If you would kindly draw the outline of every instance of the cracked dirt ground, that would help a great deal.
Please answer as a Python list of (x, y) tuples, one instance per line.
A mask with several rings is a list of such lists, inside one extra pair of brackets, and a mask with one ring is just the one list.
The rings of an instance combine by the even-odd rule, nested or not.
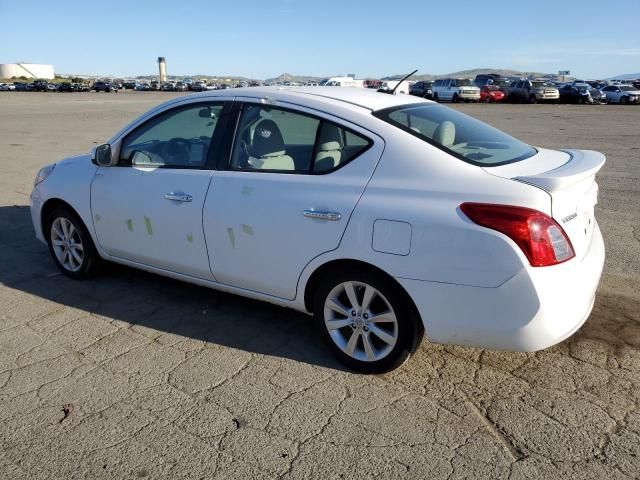
[(407, 365), (385, 376), (357, 376), (342, 369), (318, 340), (305, 315), (121, 267), (109, 266), (95, 281), (77, 282), (58, 275), (45, 247), (34, 239), (27, 204), (36, 169), (65, 155), (88, 150), (133, 117), (170, 96), (152, 93), (88, 94), (0, 94), (0, 458), (1, 479), (116, 478), (288, 478), (555, 479), (638, 479), (640, 468), (640, 194), (639, 140), (640, 108), (611, 106), (473, 105), (459, 107), (535, 145), (598, 149), (610, 158), (599, 176), (600, 202), (597, 213), (607, 246), (607, 263), (593, 313), (579, 333), (561, 345), (533, 354), (505, 353), (425, 343)]

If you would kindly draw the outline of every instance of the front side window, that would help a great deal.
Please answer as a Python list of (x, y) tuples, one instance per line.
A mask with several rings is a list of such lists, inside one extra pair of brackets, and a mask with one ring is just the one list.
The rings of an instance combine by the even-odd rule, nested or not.
[(436, 104), (416, 104), (389, 108), (375, 112), (375, 116), (441, 149), (466, 162), (483, 166), (494, 166), (523, 160), (537, 154), (536, 150), (520, 141), (480, 121), (452, 109)]
[(233, 149), (230, 168), (235, 170), (263, 171), (289, 173), (327, 173), (349, 162), (369, 147), (371, 142), (367, 139), (345, 128), (324, 120), (301, 113), (263, 105), (246, 104), (242, 108)]
[(207, 154), (212, 137), (222, 110), (223, 104), (194, 104), (170, 110), (159, 115), (148, 121), (128, 135), (124, 140), (120, 152), (120, 163), (124, 165), (158, 167), (191, 168), (203, 168), (206, 162)]

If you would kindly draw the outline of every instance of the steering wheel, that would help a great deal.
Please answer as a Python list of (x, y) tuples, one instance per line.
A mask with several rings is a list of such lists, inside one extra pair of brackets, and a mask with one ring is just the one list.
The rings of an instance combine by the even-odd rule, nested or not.
[(191, 146), (190, 142), (184, 138), (176, 137), (164, 142), (161, 148), (160, 152), (165, 164), (182, 165), (182, 164), (186, 165), (188, 163)]

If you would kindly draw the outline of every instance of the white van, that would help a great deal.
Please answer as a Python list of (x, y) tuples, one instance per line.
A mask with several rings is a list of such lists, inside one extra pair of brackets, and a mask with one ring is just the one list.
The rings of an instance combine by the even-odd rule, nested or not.
[(480, 102), (480, 90), (470, 79), (456, 78), (445, 78), (443, 79), (439, 79), (434, 82), (432, 88), (434, 101), (450, 101), (454, 103), (461, 101), (470, 102)]
[(327, 80), (324, 84), (326, 86), (350, 87), (364, 88), (363, 80), (358, 80), (351, 77), (332, 77)]
[(410, 94), (410, 85), (408, 81), (384, 81), (381, 86), (380, 89), (391, 91), (398, 86), (395, 92), (403, 94)]

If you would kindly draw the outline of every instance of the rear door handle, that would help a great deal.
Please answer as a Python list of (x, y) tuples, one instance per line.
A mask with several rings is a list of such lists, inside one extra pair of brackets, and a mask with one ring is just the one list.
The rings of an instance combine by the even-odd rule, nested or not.
[(341, 213), (337, 212), (323, 211), (319, 211), (312, 209), (308, 209), (303, 211), (303, 215), (306, 217), (316, 219), (335, 221), (339, 221), (341, 218)]
[(191, 202), (193, 198), (191, 195), (183, 193), (184, 192), (170, 192), (164, 195), (165, 199), (173, 201), (186, 202)]

